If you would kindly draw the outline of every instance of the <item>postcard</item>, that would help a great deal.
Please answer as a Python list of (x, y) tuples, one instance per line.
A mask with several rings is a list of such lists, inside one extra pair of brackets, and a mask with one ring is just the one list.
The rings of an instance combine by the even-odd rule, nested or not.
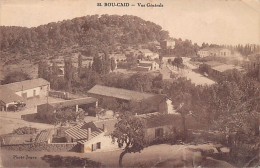
[(0, 167), (260, 167), (260, 162), (260, 33), (260, 0), (255, 0), (0, 0)]

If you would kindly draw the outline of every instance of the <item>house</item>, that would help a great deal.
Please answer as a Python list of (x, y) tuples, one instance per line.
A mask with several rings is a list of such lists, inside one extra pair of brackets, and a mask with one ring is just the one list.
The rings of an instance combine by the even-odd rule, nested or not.
[(37, 116), (42, 119), (49, 121), (53, 118), (53, 116), (57, 111), (58, 110), (65, 110), (69, 108), (70, 109), (75, 109), (76, 113), (80, 109), (85, 110), (83, 111), (87, 112), (88, 108), (93, 107), (97, 107), (98, 103), (97, 99), (90, 97), (84, 97), (86, 98), (81, 98), (77, 99), (67, 100), (51, 103), (42, 104), (37, 106)]
[(48, 64), (49, 71), (52, 71), (52, 66), (55, 64), (58, 68), (58, 75), (59, 77), (63, 77), (64, 75), (64, 65), (65, 67), (64, 59), (52, 59), (54, 60), (50, 60), (46, 63)]
[(153, 60), (155, 59), (159, 59), (159, 54), (153, 52), (148, 49), (140, 49), (139, 51), (141, 54), (142, 55), (146, 58), (149, 58)]
[(116, 99), (119, 103), (123, 103), (122, 102), (131, 104), (132, 103), (136, 103), (139, 107), (139, 109), (142, 109), (142, 113), (148, 113), (158, 111), (162, 113), (174, 113), (172, 103), (170, 99), (166, 96), (164, 95), (147, 93), (134, 91), (125, 89), (110, 87), (98, 85), (96, 85), (88, 91), (88, 96), (94, 97), (98, 99), (102, 102), (103, 98), (112, 98)]
[(223, 48), (219, 50), (219, 56), (223, 57), (227, 57), (231, 56), (231, 51), (230, 50), (226, 48)]
[(114, 59), (118, 62), (122, 62), (126, 61), (127, 57), (126, 58), (125, 54), (120, 54), (112, 53), (114, 54), (109, 54), (109, 57)]
[(235, 69), (242, 72), (245, 70), (242, 67), (229, 64), (226, 64), (214, 61), (210, 61), (203, 63), (207, 65), (211, 68), (211, 73), (214, 75), (220, 76), (218, 75), (223, 75), (223, 73), (229, 70), (231, 70)]
[(174, 49), (175, 47), (175, 41), (171, 39), (167, 39), (169, 40), (165, 40), (161, 42), (160, 43), (161, 48), (165, 50), (166, 49)]
[(0, 111), (8, 111), (10, 106), (15, 105), (19, 103), (21, 103), (25, 100), (20, 96), (15, 93), (15, 92), (4, 86), (0, 85)]
[(205, 57), (210, 56), (225, 57), (229, 57), (231, 56), (231, 52), (230, 50), (226, 48), (214, 47), (207, 47), (205, 48), (204, 48), (200, 50), (199, 50), (197, 54), (200, 55), (198, 56), (202, 58)]
[(199, 57), (203, 58), (211, 55), (210, 54), (210, 53), (208, 49), (206, 48), (199, 50), (198, 53)]
[(143, 120), (145, 124), (145, 141), (149, 143), (155, 140), (160, 139), (168, 135), (179, 132), (183, 131), (183, 127), (182, 118), (180, 114), (179, 113), (173, 114), (163, 114), (156, 112), (154, 113), (139, 115), (137, 115), (137, 117)]
[(138, 67), (146, 69), (144, 70), (146, 71), (150, 71), (159, 70), (160, 68), (159, 63), (158, 63), (155, 61), (144, 61), (140, 60), (137, 67), (140, 68)]
[(94, 59), (94, 57), (88, 56), (82, 56), (82, 67), (87, 67), (87, 68), (91, 66), (92, 66)]
[(48, 95), (48, 91), (50, 90), (50, 83), (47, 81), (41, 78), (37, 78), (37, 79), (26, 80), (24, 81), (18, 82), (2, 85), (0, 86), (4, 86), (4, 87), (9, 89), (13, 91), (13, 92), (19, 96), (24, 97), (22, 98), (27, 99), (37, 97), (44, 97)]
[(127, 56), (126, 58), (125, 54), (120, 54), (112, 53), (114, 54), (109, 54), (110, 59), (114, 59), (116, 65), (115, 69), (117, 69), (117, 64), (120, 62), (126, 62)]
[[(115, 124), (119, 121), (116, 119), (111, 119), (107, 120), (101, 120), (93, 122), (86, 123), (86, 122), (81, 123), (65, 131), (66, 135), (67, 143), (79, 143), (80, 147), (82, 153), (86, 153), (90, 152), (99, 151), (113, 150), (118, 149), (117, 143), (113, 143), (111, 135), (115, 129)], [(149, 143), (153, 142), (155, 140), (165, 137), (171, 134), (176, 133), (183, 131), (183, 126), (182, 119), (180, 114), (162, 114), (157, 112), (155, 113), (140, 115), (135, 115), (143, 121), (144, 125), (145, 141)]]
[[(110, 133), (107, 134), (106, 124), (102, 124), (102, 128), (98, 127), (94, 122), (88, 122), (90, 123), (83, 122), (65, 131), (66, 135), (67, 142), (75, 142), (79, 144), (80, 146), (80, 151), (83, 153), (93, 152), (96, 151), (114, 149), (118, 148), (117, 143), (113, 144), (112, 141), (112, 137), (111, 139)], [(109, 121), (106, 123), (115, 123), (114, 120), (113, 121)], [(112, 126), (112, 131), (114, 130), (114, 126)]]

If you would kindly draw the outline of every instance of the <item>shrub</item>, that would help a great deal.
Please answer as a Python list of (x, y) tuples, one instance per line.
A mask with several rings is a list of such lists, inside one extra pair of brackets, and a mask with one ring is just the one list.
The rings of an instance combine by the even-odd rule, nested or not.
[(28, 127), (24, 126), (26, 127), (22, 127), (14, 130), (13, 133), (16, 134), (20, 135), (27, 134), (34, 134), (38, 131), (37, 130), (36, 128)]

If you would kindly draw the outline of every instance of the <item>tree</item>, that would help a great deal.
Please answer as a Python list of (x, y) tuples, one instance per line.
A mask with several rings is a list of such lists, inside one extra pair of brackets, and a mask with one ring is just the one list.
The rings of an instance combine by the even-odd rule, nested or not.
[(145, 147), (145, 143), (144, 136), (145, 136), (144, 131), (144, 122), (139, 118), (133, 115), (129, 112), (125, 112), (119, 115), (118, 122), (115, 126), (115, 129), (113, 133), (112, 132), (112, 137), (114, 141), (116, 140), (120, 148), (124, 147), (123, 151), (120, 155), (119, 160), (119, 166), (122, 167), (122, 161), (123, 157), (126, 153), (139, 152)]
[(81, 74), (82, 64), (82, 56), (80, 53), (78, 56), (78, 76), (82, 75)]
[(73, 67), (71, 59), (65, 59), (67, 60), (63, 60), (65, 61), (64, 72), (64, 78), (67, 85), (67, 91), (71, 91), (72, 90), (71, 86), (73, 78)]
[(102, 72), (102, 60), (101, 59), (98, 55), (94, 57), (92, 67), (93, 71), (97, 72), (99, 74), (103, 73)]
[(111, 58), (111, 67), (112, 73), (116, 68), (116, 60), (113, 58)]
[(59, 88), (59, 84), (57, 79), (58, 79), (59, 72), (59, 68), (55, 62), (54, 62), (51, 68), (50, 83), (52, 84), (50, 86), (55, 89), (58, 89)]
[(31, 79), (31, 78), (27, 73), (19, 71), (13, 71), (15, 72), (11, 72), (6, 75), (3, 80), (2, 84), (6, 84), (11, 83), (18, 82)]
[(183, 67), (183, 59), (181, 57), (177, 57), (172, 61), (172, 65), (177, 67), (178, 69), (182, 67)]

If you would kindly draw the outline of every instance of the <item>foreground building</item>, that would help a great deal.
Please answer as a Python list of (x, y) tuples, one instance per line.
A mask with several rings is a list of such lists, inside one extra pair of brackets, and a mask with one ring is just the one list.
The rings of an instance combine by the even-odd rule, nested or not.
[(153, 112), (170, 113), (174, 113), (172, 102), (167, 96), (163, 95), (141, 92), (130, 90), (119, 88), (104, 86), (98, 85), (96, 85), (87, 92), (88, 96), (90, 96), (99, 99), (100, 103), (104, 99), (116, 99), (118, 103), (129, 103), (127, 104), (136, 103), (139, 107), (139, 109), (142, 109), (143, 113)]
[[(110, 119), (108, 120), (102, 120), (88, 123), (84, 122), (77, 125), (65, 131), (66, 135), (67, 143), (76, 143), (80, 145), (80, 152), (85, 153), (97, 151), (101, 151), (116, 150), (118, 149), (118, 144), (113, 142), (111, 135), (115, 128), (115, 124), (119, 121), (116, 119)], [(177, 134), (183, 131), (182, 119), (180, 114), (162, 114), (157, 112), (155, 113), (140, 115), (135, 116), (143, 120), (144, 126), (144, 132), (145, 134), (144, 139), (147, 143), (151, 143), (156, 140), (161, 139), (168, 136), (173, 134)]]
[(22, 98), (27, 99), (37, 97), (44, 97), (48, 95), (48, 91), (50, 90), (50, 83), (46, 80), (41, 78), (37, 78), (37, 79), (26, 80), (24, 81), (18, 82), (2, 85), (3, 86), (11, 90), (16, 94), (19, 96), (24, 97)]
[[(112, 143), (111, 132), (113, 132), (115, 124), (117, 120), (115, 119), (111, 119), (113, 120), (109, 120), (101, 121), (101, 123), (97, 122), (90, 122), (88, 123), (84, 122), (80, 124), (65, 131), (66, 135), (67, 142), (70, 143), (77, 142), (80, 146), (80, 152), (85, 153), (96, 151), (113, 150), (118, 148), (117, 144), (116, 143)], [(109, 124), (109, 130), (105, 127)]]
[(18, 107), (23, 106), (25, 106), (25, 103), (27, 99), (38, 97), (43, 97), (47, 96), (50, 89), (50, 83), (47, 81), (41, 78), (37, 78), (37, 79), (26, 80), (24, 81), (6, 84), (4, 85), (0, 85), (0, 111), (16, 111)]
[(16, 94), (11, 90), (4, 86), (0, 86), (0, 111), (9, 111), (11, 107), (19, 103), (25, 102), (24, 101), (24, 99), (20, 96)]

